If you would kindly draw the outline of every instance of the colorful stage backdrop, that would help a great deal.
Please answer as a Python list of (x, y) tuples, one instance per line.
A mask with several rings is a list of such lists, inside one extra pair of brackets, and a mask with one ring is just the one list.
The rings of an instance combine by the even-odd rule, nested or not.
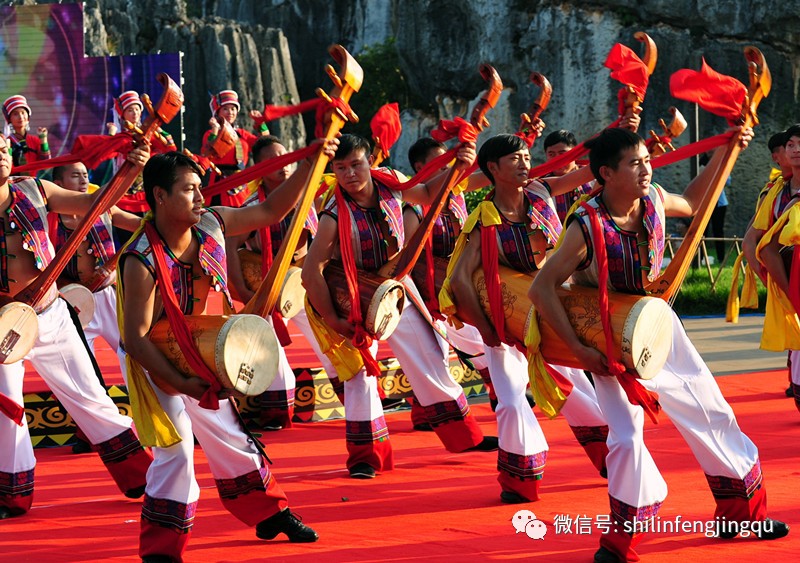
[[(54, 156), (68, 152), (79, 134), (106, 134), (105, 124), (113, 119), (113, 98), (126, 90), (148, 93), (156, 102), (163, 91), (156, 79), (158, 73), (165, 72), (181, 85), (181, 53), (108, 57), (84, 57), (82, 4), (63, 5), (0, 6), (0, 103), (13, 94), (23, 94), (32, 108), (31, 128), (48, 127), (50, 145)], [(167, 127), (178, 145), (182, 149), (182, 114)]]

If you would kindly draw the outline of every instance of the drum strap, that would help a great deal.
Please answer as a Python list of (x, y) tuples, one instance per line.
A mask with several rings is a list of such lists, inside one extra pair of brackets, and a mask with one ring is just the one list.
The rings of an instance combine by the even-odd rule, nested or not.
[(229, 397), (228, 399), (235, 413), (240, 426), (243, 431), (254, 445), (258, 451), (258, 452), (270, 465), (273, 463), (267, 454), (264, 444), (259, 439), (248, 427), (242, 416), (234, 397)]
[(631, 404), (641, 406), (654, 423), (658, 423), (658, 414), (660, 407), (656, 395), (643, 387), (636, 377), (627, 372), (623, 364), (617, 359), (613, 348), (614, 344), (608, 291), (608, 261), (602, 226), (598, 215), (594, 207), (585, 202), (580, 205), (587, 213), (592, 233), (592, 239), (598, 270), (598, 284), (599, 306), (601, 321), (606, 341), (606, 349), (605, 353), (610, 373), (617, 377)]
[[(261, 240), (261, 269), (262, 279), (266, 276), (273, 262), (273, 254), (271, 230), (269, 227), (263, 227), (259, 229), (259, 233)], [(276, 309), (271, 314), (273, 328), (280, 343), (284, 347), (288, 346), (293, 342), (283, 321), (283, 315)], [(258, 189), (258, 200), (260, 203), (266, 200), (263, 183)]]
[(185, 318), (180, 309), (166, 264), (164, 253), (163, 242), (152, 221), (145, 221), (145, 232), (151, 245), (156, 273), (156, 279), (170, 326), (173, 330), (179, 347), (191, 368), (204, 380), (210, 384), (200, 401), (201, 408), (217, 410), (219, 406), (217, 394), (221, 389), (221, 385), (214, 374), (202, 359), (193, 341), (191, 333)]

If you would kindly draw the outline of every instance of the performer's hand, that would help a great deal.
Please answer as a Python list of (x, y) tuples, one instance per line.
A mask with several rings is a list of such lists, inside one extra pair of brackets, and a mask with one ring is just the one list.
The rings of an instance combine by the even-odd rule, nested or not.
[(215, 135), (219, 133), (221, 127), (218, 121), (215, 117), (211, 117), (208, 122), (211, 129), (211, 133)]
[(133, 165), (141, 168), (146, 164), (150, 157), (150, 147), (149, 143), (142, 143), (129, 152), (126, 158)]
[(733, 129), (739, 131), (741, 136), (739, 143), (741, 148), (744, 149), (748, 146), (750, 141), (754, 138), (754, 132), (752, 127), (745, 127), (740, 126)]
[(610, 375), (609, 372), (606, 358), (603, 354), (591, 347), (586, 346), (582, 346), (579, 348), (574, 350), (575, 354), (583, 369), (597, 375)]
[(457, 160), (456, 165), (462, 168), (467, 168), (475, 162), (477, 156), (475, 143), (471, 142), (463, 143), (459, 149), (456, 155)]
[[(318, 139), (315, 139), (312, 144), (320, 145), (320, 149), (322, 153), (329, 159), (333, 159), (338, 149), (339, 143), (339, 138), (334, 138), (329, 140), (322, 138)], [(313, 156), (306, 161), (310, 164), (313, 160)]]
[(115, 135), (118, 131), (118, 127), (112, 122), (108, 122), (106, 125), (108, 132), (108, 134), (112, 136)]
[(183, 393), (199, 401), (210, 386), (210, 384), (201, 378), (196, 376), (190, 376), (185, 378), (180, 390)]
[(337, 317), (331, 321), (327, 321), (330, 327), (331, 328), (344, 337), (350, 339), (355, 335), (355, 325), (347, 320), (341, 317)]
[(39, 138), (43, 140), (47, 138), (48, 134), (48, 131), (46, 127), (38, 127), (37, 131)]
[(263, 114), (260, 111), (256, 110), (250, 110), (249, 115), (256, 125), (260, 125), (264, 120)]
[(623, 117), (619, 125), (620, 129), (621, 128), (627, 129), (633, 132), (637, 132), (639, 127), (641, 123), (641, 119), (638, 112), (634, 111), (633, 112), (629, 112), (625, 115)]
[(531, 126), (538, 134), (540, 137), (546, 126), (545, 122), (539, 118), (537, 117), (531, 124)]

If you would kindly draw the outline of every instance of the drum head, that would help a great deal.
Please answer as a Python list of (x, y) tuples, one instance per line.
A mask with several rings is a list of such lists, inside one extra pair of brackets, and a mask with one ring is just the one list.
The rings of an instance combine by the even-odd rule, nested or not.
[(673, 313), (668, 304), (662, 299), (650, 297), (644, 297), (633, 306), (626, 319), (623, 332), (622, 349), (624, 362), (628, 368), (633, 368), (641, 379), (650, 379), (656, 376), (663, 367), (672, 347), (673, 333)]
[(405, 300), (405, 292), (402, 284), (393, 279), (389, 279), (380, 284), (376, 290), (371, 301), (364, 321), (366, 330), (377, 340), (385, 340), (393, 333), (399, 323)]
[(79, 318), (82, 327), (86, 328), (93, 318), (95, 310), (95, 303), (92, 292), (87, 288), (80, 284), (74, 283), (65, 286), (59, 290), (62, 296), (75, 310)]
[(284, 280), (279, 299), (279, 305), (282, 316), (287, 319), (291, 319), (304, 307), (305, 289), (302, 284), (301, 279), (302, 270), (298, 267), (292, 266), (288, 270)]
[(231, 315), (220, 331), (217, 339), (215, 353), (217, 373), (221, 379), (230, 381), (229, 387), (249, 396), (259, 395), (268, 389), (276, 377), (279, 368), (278, 341), (272, 326), (259, 315)]
[(32, 348), (38, 336), (38, 316), (32, 307), (19, 302), (12, 302), (0, 308), (0, 363), (9, 364), (22, 360)]

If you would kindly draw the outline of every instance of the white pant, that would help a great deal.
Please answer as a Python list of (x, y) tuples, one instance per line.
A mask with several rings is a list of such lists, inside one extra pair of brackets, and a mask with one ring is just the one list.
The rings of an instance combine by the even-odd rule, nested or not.
[[(71, 319), (65, 302), (59, 297), (53, 305), (38, 315), (39, 330), (38, 337), (26, 358), (34, 367), (92, 444), (104, 442), (130, 429), (132, 425), (132, 419), (122, 415), (97, 378), (88, 353)], [(0, 414), (0, 472), (15, 473), (32, 469), (36, 465), (26, 420), (21, 427)], [(22, 360), (13, 364), (0, 365), (0, 391), (19, 404), (23, 404), (23, 380), (25, 369)]]
[[(117, 302), (116, 287), (112, 285), (94, 293), (95, 311), (91, 321), (84, 329), (86, 340), (92, 350), (96, 353), (94, 343), (97, 337), (102, 337), (113, 351), (117, 353), (119, 358), (120, 336), (117, 314)], [(120, 366), (124, 379), (126, 376), (126, 366), (123, 354)]]
[(485, 369), (488, 365), (488, 361), (485, 354), (486, 349), (485, 345), (478, 329), (472, 325), (464, 324), (458, 329), (449, 324), (443, 323), (446, 333), (447, 339), (453, 347), (470, 356), (472, 356), (471, 361), (476, 370), (480, 370)]
[[(757, 448), (739, 428), (732, 410), (720, 391), (714, 378), (686, 334), (677, 316), (673, 312), (673, 344), (663, 369), (653, 379), (641, 382), (648, 390), (657, 392), (664, 411), (685, 439), (706, 475), (727, 477), (741, 480), (753, 467), (758, 459)], [(602, 410), (608, 419), (609, 431), (608, 441), (609, 453), (607, 459), (610, 496), (634, 507), (649, 506), (663, 501), (667, 494), (667, 486), (644, 443), (643, 433), (644, 413), (641, 407), (631, 405), (615, 377), (595, 376), (596, 393)]]

